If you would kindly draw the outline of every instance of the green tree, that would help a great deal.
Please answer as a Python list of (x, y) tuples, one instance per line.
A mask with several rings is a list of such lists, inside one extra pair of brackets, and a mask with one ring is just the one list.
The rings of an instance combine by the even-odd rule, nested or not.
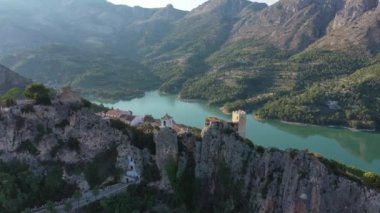
[(365, 184), (371, 185), (375, 184), (377, 179), (375, 174), (372, 172), (365, 172), (363, 175), (363, 179)]
[(55, 207), (53, 202), (49, 201), (47, 204), (47, 208), (48, 212), (52, 212), (50, 213), (56, 212)]
[(98, 186), (95, 186), (92, 190), (92, 192), (95, 198), (96, 199), (100, 192), (100, 190)]
[(14, 99), (10, 98), (6, 100), (5, 103), (7, 107), (10, 107), (16, 105), (16, 101)]
[(25, 89), (24, 93), (25, 97), (30, 98), (36, 101), (37, 104), (48, 105), (50, 105), (51, 104), (50, 95), (49, 96), (50, 90), (43, 85), (41, 84), (31, 84)]
[(64, 207), (64, 211), (67, 212), (71, 212), (72, 208), (72, 206), (71, 202), (65, 202)]

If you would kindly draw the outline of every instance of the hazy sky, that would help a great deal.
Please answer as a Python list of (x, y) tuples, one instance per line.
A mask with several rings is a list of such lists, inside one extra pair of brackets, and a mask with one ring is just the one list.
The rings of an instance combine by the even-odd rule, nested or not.
[[(172, 4), (175, 8), (185, 10), (190, 10), (196, 7), (206, 1), (207, 0), (107, 0), (109, 1), (116, 4), (125, 4), (131, 6), (139, 6), (143, 7), (150, 8), (164, 7), (169, 4)], [(279, 0), (254, 0), (252, 1), (259, 2), (264, 2), (268, 4), (272, 4), (278, 1)]]

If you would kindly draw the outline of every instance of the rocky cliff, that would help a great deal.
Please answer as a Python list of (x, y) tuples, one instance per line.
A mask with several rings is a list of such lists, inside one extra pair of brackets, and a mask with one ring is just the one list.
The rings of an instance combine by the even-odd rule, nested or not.
[(202, 142), (196, 142), (195, 160), (196, 164), (195, 175), (201, 182), (201, 187), (206, 193), (204, 202), (218, 205), (227, 211), (258, 212), (377, 212), (380, 207), (380, 193), (366, 187), (345, 177), (337, 175), (317, 157), (308, 153), (296, 151), (281, 151), (273, 148), (265, 150), (247, 143), (235, 133), (227, 131), (224, 127), (213, 126), (204, 129)]
[[(311, 48), (316, 48), (341, 49), (355, 46), (378, 53), (378, 44), (379, 42), (376, 38), (378, 34), (378, 27), (377, 23), (379, 19), (378, 0), (320, 0), (316, 1), (302, 0), (282, 0), (277, 3), (265, 9), (257, 14), (245, 14), (235, 25), (232, 38), (233, 40), (246, 39), (252, 39), (264, 41), (283, 49), (298, 50), (302, 50), (311, 45)], [(370, 44), (376, 46), (371, 48)]]
[[(131, 169), (129, 164), (133, 161), (136, 173), (142, 175), (144, 165), (151, 160), (148, 152), (139, 149), (131, 144), (132, 133), (126, 129), (122, 132), (114, 126), (110, 120), (106, 120), (95, 114), (93, 110), (83, 103), (79, 97), (68, 99), (67, 94), (63, 95), (60, 91), (52, 96), (52, 105), (25, 104), (1, 109), (0, 114), (0, 161), (7, 162), (17, 161), (28, 165), (35, 174), (39, 174), (53, 165), (60, 165), (65, 174), (65, 179), (70, 182), (74, 182), (84, 191), (92, 187), (112, 181), (123, 181), (127, 172)], [(98, 178), (90, 180), (90, 176)], [(96, 165), (94, 169), (91, 165)]]
[[(20, 105), (3, 109), (0, 114), (0, 163), (11, 163), (17, 161), (27, 165), (30, 171), (37, 176), (43, 176), (54, 167), (63, 170), (62, 178), (67, 182), (73, 184), (84, 192), (95, 187), (102, 187), (110, 184), (125, 181), (127, 173), (141, 175), (144, 187), (157, 187), (165, 196), (155, 195), (149, 203), (152, 209), (164, 206), (166, 209), (189, 210), (199, 209), (210, 212), (306, 212), (376, 212), (380, 207), (380, 193), (370, 188), (380, 188), (376, 185), (369, 185), (358, 178), (361, 171), (350, 170), (351, 173), (343, 173), (342, 168), (327, 160), (312, 154), (295, 150), (281, 151), (273, 148), (265, 149), (239, 137), (229, 123), (221, 122), (204, 128), (201, 134), (195, 131), (178, 134), (170, 128), (159, 129), (154, 123), (146, 123), (134, 129), (118, 121), (104, 119), (94, 113), (89, 104), (83, 101), (75, 94), (70, 95), (70, 90), (63, 90), (51, 95), (52, 105)], [(131, 202), (131, 197), (127, 197), (121, 202)], [(171, 196), (174, 200), (162, 201)], [(154, 143), (155, 148), (151, 150), (150, 143)], [(120, 197), (111, 202), (120, 202)], [(132, 197), (139, 197), (143, 194), (137, 194)], [(143, 208), (147, 208), (143, 202)]]
[[(205, 127), (197, 138), (195, 133), (181, 133), (177, 137), (171, 129), (162, 129), (156, 132), (156, 162), (161, 173), (161, 180), (156, 184), (160, 189), (170, 193), (180, 204), (168, 204), (171, 208), (167, 207), (166, 211), (184, 210), (184, 205), (190, 212), (197, 209), (206, 212), (287, 212), (292, 213), (321, 212), (377, 212), (380, 206), (379, 179), (375, 185), (368, 185), (360, 176), (363, 172), (326, 159), (318, 155), (302, 151), (291, 150), (283, 151), (273, 148), (265, 149), (239, 137), (232, 126), (228, 123), (221, 121)], [(167, 201), (161, 201), (160, 205), (165, 205)]]
[(339, 6), (339, 1), (331, 0), (320, 0), (316, 1), (310, 0), (305, 1), (283, 0), (267, 8), (255, 15), (250, 15), (244, 16), (235, 24), (233, 36), (232, 35), (233, 40), (248, 39), (261, 40), (269, 43), (281, 48), (295, 50), (302, 50), (323, 36), (326, 32), (326, 28), (335, 15)]
[(364, 49), (374, 53), (378, 53), (380, 45), (378, 24), (380, 20), (380, 9), (378, 0), (364, 0), (356, 1), (348, 0), (342, 2), (339, 10), (328, 26), (326, 35), (309, 48), (340, 49), (343, 49), (355, 47)]

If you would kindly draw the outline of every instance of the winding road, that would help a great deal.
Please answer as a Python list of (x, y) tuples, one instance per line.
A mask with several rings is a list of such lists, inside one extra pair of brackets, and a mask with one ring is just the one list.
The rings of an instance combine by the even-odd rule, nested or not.
[[(79, 199), (71, 198), (64, 200), (61, 201), (53, 204), (53, 209), (57, 212), (72, 212), (83, 207), (88, 205), (101, 199), (109, 197), (116, 195), (125, 191), (129, 185), (139, 183), (137, 182), (132, 182), (128, 183), (120, 183), (113, 185), (107, 187), (99, 191), (99, 192), (96, 196), (92, 191), (88, 191), (84, 193), (83, 193)], [(29, 212), (36, 213), (44, 213), (49, 212), (50, 207), (47, 205), (37, 208), (33, 209)], [(65, 210), (66, 205), (71, 207), (69, 211)]]

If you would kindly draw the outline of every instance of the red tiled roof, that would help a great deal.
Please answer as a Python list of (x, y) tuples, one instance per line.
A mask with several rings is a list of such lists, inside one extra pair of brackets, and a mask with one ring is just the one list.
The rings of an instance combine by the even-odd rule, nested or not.
[(128, 115), (129, 112), (127, 112), (119, 110), (108, 110), (110, 111), (106, 112), (106, 116), (119, 117), (121, 117), (123, 115)]

